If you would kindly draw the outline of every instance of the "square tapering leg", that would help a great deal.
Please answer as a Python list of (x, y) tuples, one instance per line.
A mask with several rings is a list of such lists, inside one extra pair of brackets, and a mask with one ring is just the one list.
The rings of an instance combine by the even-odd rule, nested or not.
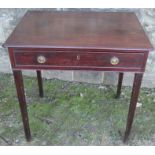
[(16, 87), (17, 94), (19, 102), (20, 109), (22, 117), (23, 124), (25, 133), (25, 136), (28, 142), (29, 141), (31, 140), (31, 135), (30, 131), (29, 122), (27, 108), (25, 96), (24, 89), (23, 81), (22, 72), (18, 70), (19, 71), (15, 70), (17, 71), (13, 71), (14, 78)]
[(37, 76), (38, 82), (39, 92), (39, 96), (42, 97), (44, 96), (43, 89), (43, 84), (41, 72), (40, 70), (37, 70)]
[(119, 73), (118, 82), (117, 89), (116, 98), (119, 98), (121, 93), (122, 85), (124, 73)]
[(122, 141), (126, 142), (126, 140), (127, 140), (131, 130), (134, 116), (136, 108), (137, 103), (140, 90), (142, 80), (143, 76), (143, 74), (141, 73), (135, 73), (135, 75), (133, 85), (131, 98), (130, 103), (128, 114), (126, 129), (124, 137), (124, 140)]

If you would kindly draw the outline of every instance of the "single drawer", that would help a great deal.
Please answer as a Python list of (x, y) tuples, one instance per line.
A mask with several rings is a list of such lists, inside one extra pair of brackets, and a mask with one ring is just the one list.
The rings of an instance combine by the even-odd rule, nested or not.
[(90, 68), (88, 67), (95, 68), (130, 68), (128, 69), (140, 68), (144, 67), (144, 54), (142, 53), (132, 53), (126, 52), (122, 53), (116, 52), (75, 52), (51, 51), (17, 51), (19, 50), (15, 51), (14, 52), (15, 66), (29, 66), (36, 67), (34, 66), (45, 67), (57, 67), (55, 68), (64, 67), (68, 67), (74, 68), (73, 69), (78, 67), (85, 68)]

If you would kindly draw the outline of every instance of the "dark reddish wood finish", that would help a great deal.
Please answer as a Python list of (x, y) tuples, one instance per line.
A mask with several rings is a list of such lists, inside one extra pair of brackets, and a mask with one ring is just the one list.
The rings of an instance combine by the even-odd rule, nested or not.
[(41, 72), (40, 70), (37, 70), (37, 77), (39, 90), (39, 96), (42, 97), (43, 97), (43, 84)]
[(49, 48), (72, 48), (77, 49), (81, 48), (88, 49), (94, 49), (127, 50), (125, 49), (146, 51), (151, 49), (152, 47), (148, 39), (135, 14), (128, 12), (67, 12), (61, 12), (39, 11), (28, 11), (5, 43), (5, 47), (10, 47)]
[(117, 90), (116, 97), (117, 98), (119, 98), (120, 97), (122, 85), (124, 73), (119, 73), (118, 82)]
[(27, 141), (30, 141), (31, 139), (31, 135), (30, 130), (28, 117), (27, 108), (25, 97), (24, 88), (23, 81), (22, 72), (20, 71), (13, 71), (14, 78), (16, 86), (17, 94), (19, 102), (21, 112), (23, 123), (25, 134)]
[(134, 116), (137, 103), (140, 90), (142, 80), (143, 74), (139, 73), (135, 73), (135, 75), (133, 85), (131, 98), (130, 103), (128, 116), (127, 121), (126, 129), (124, 137), (124, 142), (126, 142), (126, 140), (127, 140), (130, 133), (133, 121)]
[[(86, 52), (70, 51), (66, 52), (60, 51), (41, 51), (35, 50), (35, 52), (28, 49), (26, 50), (27, 51), (18, 49), (14, 50), (14, 60), (15, 64), (12, 68), (17, 68), (29, 69), (33, 68), (34, 69), (38, 69), (38, 67), (41, 69), (65, 69), (70, 70), (68, 69), (81, 70), (85, 70), (90, 68), (92, 70), (99, 70), (103, 71), (106, 70), (111, 71), (116, 70), (120, 70), (124, 71), (124, 69), (130, 71), (134, 71), (143, 72), (145, 67), (144, 64), (145, 59), (145, 55), (146, 53), (141, 52), (135, 53), (125, 52), (127, 53), (121, 52)], [(46, 58), (46, 62), (42, 64), (37, 63), (37, 57), (41, 55)], [(112, 65), (110, 62), (111, 58), (114, 58), (112, 57), (116, 57), (118, 58), (120, 62), (116, 65)], [(79, 57), (79, 59), (76, 58)]]
[[(29, 140), (31, 136), (29, 127), (26, 106), (21, 70), (26, 69), (30, 69), (37, 70), (38, 83), (40, 96), (43, 96), (43, 91), (41, 74), (40, 70), (44, 69), (48, 69), (52, 70), (56, 69), (61, 70), (80, 70), (111, 71), (120, 72), (118, 84), (117, 95), (120, 96), (123, 77), (123, 72), (132, 72), (136, 73), (135, 76), (129, 110), (126, 130), (124, 138), (125, 142), (129, 135), (131, 128), (141, 83), (143, 72), (145, 71), (145, 67), (149, 51), (153, 49), (148, 39), (135, 14), (133, 13), (119, 12), (105, 12), (107, 13), (99, 12), (61, 12), (39, 11), (28, 11), (7, 40), (3, 46), (8, 47), (10, 59), (14, 75), (23, 121), (26, 138)], [(114, 56), (118, 58), (120, 62), (116, 65), (112, 65), (109, 60)], [(37, 61), (37, 57), (41, 55), (46, 58), (46, 63), (40, 64)], [(76, 57), (80, 55), (80, 60)]]

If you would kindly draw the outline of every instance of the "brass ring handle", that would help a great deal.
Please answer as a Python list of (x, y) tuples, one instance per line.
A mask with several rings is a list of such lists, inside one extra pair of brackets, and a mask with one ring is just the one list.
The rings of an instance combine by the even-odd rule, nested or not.
[(46, 62), (46, 58), (43, 56), (41, 55), (37, 57), (37, 62), (41, 64), (45, 63)]
[(110, 63), (113, 65), (117, 65), (119, 63), (119, 59), (118, 58), (114, 56), (114, 58), (113, 56), (110, 60)]

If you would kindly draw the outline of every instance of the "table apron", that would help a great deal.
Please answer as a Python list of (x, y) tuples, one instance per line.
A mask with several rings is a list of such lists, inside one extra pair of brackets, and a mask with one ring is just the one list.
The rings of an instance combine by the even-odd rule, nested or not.
[[(148, 54), (148, 52), (113, 52), (115, 51), (109, 52), (88, 52), (70, 51), (66, 52), (60, 51), (36, 51), (9, 49), (9, 53), (11, 61), (12, 69), (15, 70), (27, 69), (32, 70), (39, 70), (37, 69), (44, 70), (85, 70), (100, 71), (133, 72), (143, 72), (145, 71), (145, 67)], [(41, 57), (41, 62), (37, 59)], [(114, 63), (113, 61), (114, 58)]]

